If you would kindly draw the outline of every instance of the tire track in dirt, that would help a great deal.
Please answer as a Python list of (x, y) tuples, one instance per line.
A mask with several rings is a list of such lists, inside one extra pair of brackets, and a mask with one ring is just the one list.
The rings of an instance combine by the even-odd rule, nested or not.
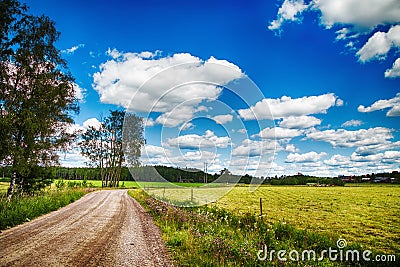
[(126, 190), (107, 190), (90, 193), (77, 201), (59, 210), (40, 217), (30, 222), (5, 231), (0, 234), (0, 266), (171, 266), (164, 243), (161, 239), (159, 230), (154, 224), (151, 218), (141, 206), (132, 198), (128, 196)]

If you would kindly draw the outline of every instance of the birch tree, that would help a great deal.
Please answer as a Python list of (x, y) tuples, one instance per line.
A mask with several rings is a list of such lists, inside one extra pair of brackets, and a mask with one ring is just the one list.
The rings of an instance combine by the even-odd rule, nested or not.
[(0, 162), (4, 165), (12, 166), (10, 185), (7, 198), (11, 199), (15, 192), (31, 191), (44, 186), (50, 181), (51, 175), (42, 168), (58, 163), (57, 151), (66, 147), (72, 141), (73, 135), (67, 133), (68, 128), (73, 122), (72, 116), (79, 111), (73, 85), (73, 78), (68, 72), (66, 62), (61, 58), (61, 54), (54, 44), (58, 40), (60, 33), (56, 30), (54, 22), (46, 16), (34, 16), (27, 14), (27, 7), (14, 0), (2, 0), (0, 4), (0, 137), (1, 141)]
[(88, 165), (100, 168), (103, 187), (118, 187), (121, 176), (122, 168), (124, 164), (129, 166), (138, 165), (141, 148), (144, 144), (143, 133), (143, 123), (141, 118), (131, 114), (127, 114), (123, 111), (117, 110), (111, 110), (109, 115), (102, 120), (100, 127), (90, 127), (82, 134), (80, 143), (81, 153), (89, 159)]

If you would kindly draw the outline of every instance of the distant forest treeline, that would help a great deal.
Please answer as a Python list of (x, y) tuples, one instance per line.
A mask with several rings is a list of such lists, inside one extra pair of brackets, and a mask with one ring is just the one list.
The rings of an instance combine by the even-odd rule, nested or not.
[[(214, 181), (223, 173), (226, 172), (230, 173), (226, 169), (221, 171), (220, 173), (212, 174), (207, 173), (207, 177), (204, 172), (200, 170), (190, 169), (185, 169), (163, 166), (141, 166), (130, 170), (126, 167), (123, 167), (121, 173), (121, 181), (131, 181), (135, 180), (150, 181), (156, 181), (160, 175), (170, 182), (204, 183), (206, 177), (208, 184)], [(59, 167), (46, 167), (51, 170), (54, 179), (77, 180), (101, 180), (101, 172), (100, 168), (90, 167), (79, 167), (75, 168)], [(246, 174), (245, 176), (241, 177), (236, 176), (229, 174), (229, 176), (239, 179), (240, 178), (239, 183), (244, 183), (249, 184), (253, 177)], [(7, 166), (2, 168), (2, 177), (10, 177), (11, 173), (11, 167)]]
[[(142, 167), (133, 168), (131, 173), (127, 167), (123, 167), (121, 173), (121, 181), (131, 181), (135, 180), (148, 181), (156, 181), (160, 175), (170, 182), (178, 182), (203, 183), (205, 178), (205, 174), (202, 170), (185, 169), (163, 166), (140, 166)], [(264, 184), (279, 185), (305, 185), (310, 183), (332, 185), (343, 185), (344, 183), (340, 177), (330, 178), (324, 178), (299, 174), (298, 175), (275, 177), (269, 177), (263, 181)], [(51, 169), (54, 179), (77, 180), (101, 180), (100, 168), (88, 167), (71, 168), (63, 167), (46, 167)], [(385, 173), (369, 174), (357, 176), (352, 176), (355, 182), (362, 182), (362, 178), (371, 178), (371, 181), (377, 177), (386, 177), (395, 178), (394, 183), (400, 183), (400, 172), (394, 171), (391, 173)], [(223, 173), (229, 173), (229, 176), (234, 177), (241, 183), (248, 184), (252, 181), (253, 176), (247, 174), (239, 178), (238, 176), (231, 175), (228, 170), (225, 169), (215, 174), (207, 174), (207, 182), (210, 183), (215, 181)], [(11, 173), (11, 167), (2, 167), (1, 177), (10, 177)]]

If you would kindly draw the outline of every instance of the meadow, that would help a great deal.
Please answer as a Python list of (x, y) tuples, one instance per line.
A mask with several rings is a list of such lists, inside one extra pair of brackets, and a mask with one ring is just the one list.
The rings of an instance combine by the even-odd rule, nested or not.
[[(376, 255), (392, 255), (398, 260), (400, 253), (400, 225), (399, 221), (400, 207), (400, 185), (362, 184), (339, 187), (277, 186), (263, 186), (250, 193), (248, 186), (237, 186), (214, 203), (199, 207), (178, 208), (152, 198), (142, 190), (129, 190), (129, 194), (137, 199), (152, 215), (163, 233), (163, 237), (174, 260), (180, 266), (188, 266), (192, 264), (200, 266), (210, 266), (214, 265), (229, 266), (301, 266), (298, 261), (292, 262), (284, 262), (276, 260), (261, 262), (257, 259), (257, 253), (263, 245), (267, 245), (269, 249), (290, 251), (294, 249), (298, 251), (313, 249), (318, 253), (330, 247), (336, 248), (336, 242), (339, 238), (347, 240), (346, 249), (359, 251), (370, 250)], [(395, 262), (333, 262), (325, 259), (321, 261), (301, 261), (308, 266), (379, 266), (397, 266)], [(154, 188), (146, 191), (162, 199), (159, 194), (165, 190), (164, 196), (175, 196), (163, 200), (181, 203), (189, 196), (182, 194), (182, 189), (171, 188), (161, 189)], [(260, 217), (260, 197), (263, 205), (263, 215)], [(202, 193), (204, 197), (204, 189), (193, 189)], [(223, 190), (223, 187), (209, 190)]]
[(297, 228), (311, 231), (327, 235), (333, 238), (344, 238), (350, 243), (360, 243), (364, 248), (380, 251), (387, 253), (400, 252), (400, 185), (379, 185), (372, 184), (365, 186), (323, 187), (293, 186), (263, 186), (252, 193), (245, 187), (236, 187), (212, 205), (231, 211), (237, 214), (243, 214), (247, 213), (260, 214), (260, 197), (263, 204), (263, 220), (269, 223), (274, 223), (278, 222), (292, 225)]
[(260, 215), (260, 197), (262, 200), (263, 220), (269, 223), (280, 223), (289, 224), (300, 229), (304, 229), (330, 236), (334, 239), (343, 238), (349, 242), (361, 244), (367, 248), (385, 252), (400, 252), (400, 186), (388, 184), (348, 184), (344, 186), (317, 187), (313, 186), (273, 186), (263, 185), (253, 192), (249, 192), (249, 187), (244, 185), (237, 186), (229, 191), (229, 187), (193, 188), (173, 188), (153, 187), (147, 188), (146, 192), (158, 199), (181, 206), (195, 206), (210, 200), (214, 201), (209, 206), (222, 208), (240, 215), (245, 214)]

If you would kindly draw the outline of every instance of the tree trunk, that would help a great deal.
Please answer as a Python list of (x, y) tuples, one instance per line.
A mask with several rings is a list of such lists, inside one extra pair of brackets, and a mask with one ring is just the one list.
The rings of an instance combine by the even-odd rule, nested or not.
[(17, 175), (16, 171), (12, 171), (10, 181), (10, 185), (8, 189), (7, 196), (7, 200), (10, 201), (11, 201), (13, 194), (14, 194), (16, 181)]

